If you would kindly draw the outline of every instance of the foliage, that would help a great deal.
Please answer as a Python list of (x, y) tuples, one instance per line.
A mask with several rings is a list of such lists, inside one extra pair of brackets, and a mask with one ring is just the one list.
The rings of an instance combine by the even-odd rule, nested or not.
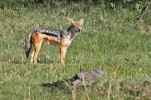
[(82, 3), (96, 5), (100, 5), (104, 4), (107, 8), (112, 8), (112, 9), (116, 7), (122, 7), (120, 6), (132, 9), (136, 9), (141, 8), (145, 6), (150, 6), (151, 4), (150, 0), (1, 0), (0, 3), (0, 8), (4, 8), (5, 7), (10, 8), (14, 7), (12, 8), (17, 7), (30, 7), (28, 6), (32, 7), (31, 6), (37, 7), (41, 6), (46, 7), (50, 7), (57, 6), (59, 2), (60, 3), (64, 5), (73, 3), (77, 2), (75, 3)]

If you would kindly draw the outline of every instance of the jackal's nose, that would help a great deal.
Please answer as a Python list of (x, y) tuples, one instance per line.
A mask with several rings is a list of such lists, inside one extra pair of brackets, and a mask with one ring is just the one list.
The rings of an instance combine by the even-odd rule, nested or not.
[(78, 32), (82, 31), (80, 30), (79, 28)]

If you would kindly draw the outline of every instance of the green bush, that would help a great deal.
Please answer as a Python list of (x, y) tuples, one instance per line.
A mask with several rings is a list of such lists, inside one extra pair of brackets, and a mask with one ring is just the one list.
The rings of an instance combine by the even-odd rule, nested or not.
[(39, 5), (44, 7), (48, 7), (52, 6), (50, 7), (54, 6), (59, 3), (59, 4), (63, 4), (78, 3), (89, 3), (95, 5), (102, 5), (103, 2), (104, 4), (107, 8), (111, 8), (122, 7), (120, 6), (130, 8), (137, 9), (137, 7), (143, 6), (150, 5), (150, 0), (0, 0), (0, 8), (5, 8), (5, 7), (9, 8), (20, 7), (27, 7), (31, 6), (29, 7), (33, 6), (36, 7), (34, 6), (38, 7)]

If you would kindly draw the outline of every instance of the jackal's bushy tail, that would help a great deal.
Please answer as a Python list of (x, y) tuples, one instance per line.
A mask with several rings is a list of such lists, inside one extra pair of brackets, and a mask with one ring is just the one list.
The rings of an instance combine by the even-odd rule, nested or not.
[(29, 55), (30, 52), (32, 47), (31, 35), (32, 37), (32, 32), (30, 33), (29, 34), (26, 40), (25, 41), (25, 50), (26, 56), (28, 59)]

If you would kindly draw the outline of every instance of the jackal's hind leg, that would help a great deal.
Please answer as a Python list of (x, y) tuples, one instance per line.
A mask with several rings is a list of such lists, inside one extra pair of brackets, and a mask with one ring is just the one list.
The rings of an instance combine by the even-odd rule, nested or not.
[(37, 64), (37, 56), (41, 47), (42, 43), (42, 41), (37, 41), (39, 42), (34, 43), (34, 52), (33, 56), (34, 54), (33, 59), (35, 64)]

